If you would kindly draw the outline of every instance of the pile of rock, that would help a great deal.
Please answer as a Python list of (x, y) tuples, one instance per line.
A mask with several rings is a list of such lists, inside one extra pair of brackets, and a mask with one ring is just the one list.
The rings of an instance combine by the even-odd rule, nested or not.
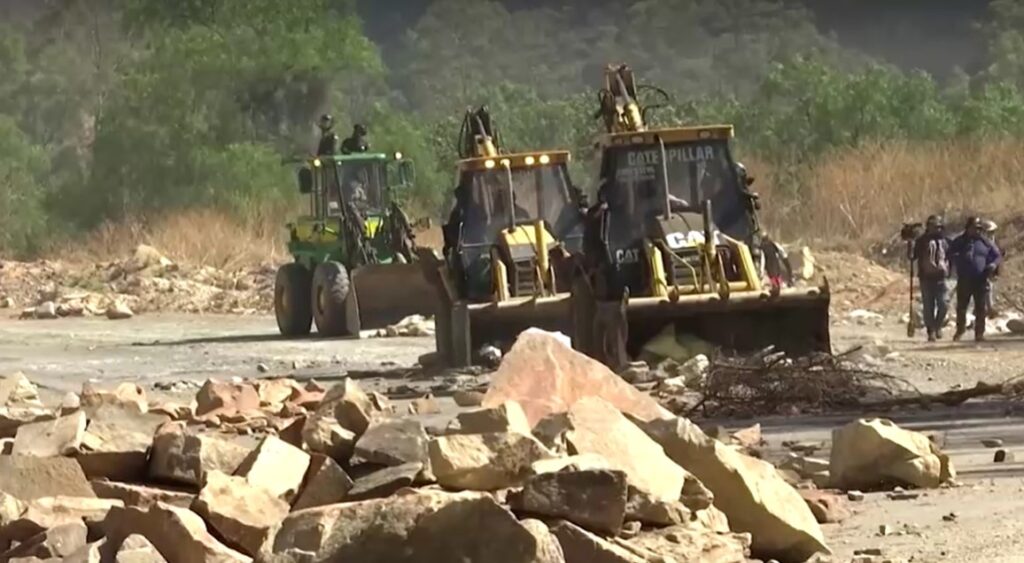
[(816, 519), (798, 492), (770, 465), (709, 437), (688, 420), (675, 417), (601, 365), (575, 353), (552, 337), (535, 333), (523, 336), (507, 355), (479, 409), (459, 414), (446, 429), (428, 432), (416, 418), (400, 418), (382, 396), (363, 392), (351, 378), (325, 390), (285, 380), (223, 383), (207, 381), (190, 406), (150, 403), (140, 388), (129, 384), (107, 391), (88, 388), (59, 407), (43, 408), (24, 377), (5, 378), (0, 385), (4, 453), (0, 462), (0, 559), (19, 557), (81, 561), (433, 561), (562, 562), (747, 561), (749, 556), (795, 562), (828, 551)]
[(209, 267), (192, 267), (173, 262), (153, 247), (140, 244), (132, 255), (118, 261), (97, 263), (71, 263), (55, 261), (21, 262), (4, 262), (0, 268), (0, 309), (20, 310), (20, 317), (26, 319), (54, 319), (63, 317), (104, 316), (111, 319), (129, 318), (136, 313), (159, 311), (232, 313), (241, 314), (264, 312), (271, 310), (274, 270), (269, 266), (238, 271), (227, 271)]

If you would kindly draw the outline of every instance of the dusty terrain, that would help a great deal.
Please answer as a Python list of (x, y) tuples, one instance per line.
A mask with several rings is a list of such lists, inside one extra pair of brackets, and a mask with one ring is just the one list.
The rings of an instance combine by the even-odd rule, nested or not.
[[(489, 376), (464, 375), (414, 376), (406, 369), (434, 345), (430, 337), (357, 340), (304, 339), (287, 341), (278, 337), (272, 317), (246, 316), (151, 314), (120, 322), (85, 318), (30, 322), (0, 319), (0, 374), (23, 370), (41, 387), (41, 394), (55, 397), (81, 388), (83, 382), (137, 382), (154, 395), (189, 396), (205, 378), (251, 378), (283, 375), (328, 382), (347, 373), (357, 376), (362, 387), (386, 393), (398, 401), (433, 391), (445, 416), (421, 417), (427, 425), (446, 419), (456, 408), (449, 391), (485, 386)], [(859, 416), (888, 416), (902, 425), (936, 436), (956, 463), (962, 486), (928, 491), (915, 500), (889, 500), (884, 493), (869, 493), (864, 501), (848, 503), (855, 514), (844, 523), (823, 525), (840, 562), (850, 559), (856, 550), (878, 548), (888, 557), (912, 558), (916, 561), (1020, 561), (1024, 556), (1024, 532), (1017, 522), (1024, 513), (1024, 410), (1013, 404), (978, 401), (954, 408), (877, 413), (839, 413), (826, 416), (759, 417), (767, 444), (764, 457), (772, 461), (785, 455), (784, 440), (822, 442), (825, 458), (831, 430)], [(969, 386), (979, 380), (997, 382), (1024, 370), (1024, 339), (1003, 336), (983, 345), (944, 342), (928, 345), (920, 339), (908, 339), (897, 319), (888, 319), (875, 327), (846, 322), (834, 328), (834, 346), (837, 351), (881, 341), (892, 350), (889, 359), (880, 360), (879, 367), (927, 391), (942, 391), (958, 385)], [(993, 464), (993, 450), (982, 447), (982, 438), (1000, 438), (1011, 452), (1016, 451), (1021, 462)], [(713, 420), (700, 423), (738, 429), (754, 420)], [(955, 512), (954, 522), (942, 518)], [(880, 531), (882, 525), (890, 528), (885, 536)]]

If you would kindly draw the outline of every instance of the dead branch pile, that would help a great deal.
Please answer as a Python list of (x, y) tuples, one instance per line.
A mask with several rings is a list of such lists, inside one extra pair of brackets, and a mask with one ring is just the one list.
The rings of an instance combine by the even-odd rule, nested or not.
[(729, 416), (819, 412), (828, 410), (861, 407), (867, 403), (884, 402), (903, 396), (921, 396), (916, 388), (900, 378), (858, 365), (841, 356), (819, 354), (793, 359), (779, 353), (763, 353), (749, 358), (719, 356), (713, 360), (701, 391), (702, 399), (692, 410), (700, 410), (705, 416)]

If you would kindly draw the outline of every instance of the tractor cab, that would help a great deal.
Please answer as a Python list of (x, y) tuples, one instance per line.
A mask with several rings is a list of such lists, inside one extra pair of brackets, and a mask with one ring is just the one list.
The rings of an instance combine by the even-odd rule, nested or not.
[[(650, 255), (644, 245), (647, 240), (666, 246), (661, 256), (691, 256), (693, 262), (699, 262), (697, 247), (705, 241), (704, 206), (710, 206), (708, 233), (718, 245), (721, 234), (749, 245), (758, 232), (755, 212), (756, 196), (748, 191), (748, 180), (733, 160), (729, 144), (732, 134), (732, 126), (710, 126), (695, 128), (678, 128), (655, 131), (609, 134), (602, 138), (601, 181), (598, 198), (607, 205), (605, 241), (611, 261), (631, 295), (648, 295), (652, 292)], [(664, 265), (669, 277), (687, 277), (686, 272), (698, 265), (687, 259), (668, 259)]]
[(548, 273), (550, 252), (560, 243), (570, 253), (582, 248), (583, 218), (567, 169), (569, 155), (566, 151), (538, 154), (516, 154), (497, 157), (464, 159), (458, 163), (458, 196), (456, 215), (461, 216), (454, 248), (449, 249), (457, 274), (457, 280), (469, 302), (484, 302), (552, 293), (554, 280)]

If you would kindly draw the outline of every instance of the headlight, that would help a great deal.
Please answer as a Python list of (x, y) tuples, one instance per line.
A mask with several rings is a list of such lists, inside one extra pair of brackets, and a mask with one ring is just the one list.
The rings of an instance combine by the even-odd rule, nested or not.
[(321, 160), (318, 158), (317, 158), (313, 160), (312, 163), (314, 167), (320, 167), (322, 163), (321, 164)]
[(545, 165), (549, 163), (550, 163), (550, 156), (545, 154), (539, 157), (539, 160), (540, 164)]
[(495, 162), (493, 159), (489, 159), (485, 161), (485, 168), (489, 169), (493, 169), (495, 166)]
[(506, 168), (510, 168), (511, 163), (509, 159), (505, 158), (500, 161), (501, 165)]
[(400, 152), (395, 152), (394, 155), (395, 160), (400, 160), (403, 158), (403, 154)]
[(527, 166), (531, 166), (535, 164), (536, 160), (534, 156), (526, 156), (524, 160)]

